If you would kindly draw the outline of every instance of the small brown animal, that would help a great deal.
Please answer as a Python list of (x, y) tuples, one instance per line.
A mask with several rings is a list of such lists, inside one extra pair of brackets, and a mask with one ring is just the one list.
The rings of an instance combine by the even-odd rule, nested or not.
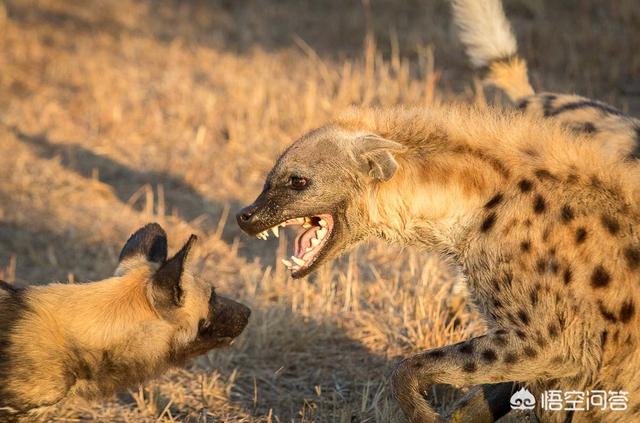
[[(490, 384), (473, 388), (468, 404), (510, 394), (511, 382), (520, 382), (538, 398), (537, 415), (545, 421), (583, 421), (626, 422), (640, 420), (640, 338), (639, 321), (640, 235), (636, 229), (640, 223), (638, 164), (603, 155), (600, 148), (557, 122), (497, 109), (478, 110), (465, 106), (435, 106), (429, 109), (355, 110), (295, 141), (278, 159), (255, 202), (238, 213), (237, 221), (245, 232), (263, 238), (283, 226), (302, 225), (290, 264), (293, 277), (301, 277), (363, 240), (375, 237), (440, 253), (463, 271), (471, 298), (489, 327), (485, 334), (455, 345), (442, 346), (406, 359), (396, 368), (392, 380), (394, 394), (410, 423), (442, 420), (426, 400), (430, 385), (442, 383), (463, 386)], [(627, 392), (628, 406), (625, 412), (595, 407), (581, 412), (543, 410), (539, 400), (544, 390)], [(498, 400), (498, 407), (486, 410), (477, 419), (456, 412), (452, 417), (469, 421), (491, 421), (510, 408)]]
[(196, 238), (193, 234), (179, 252), (167, 260), (167, 238), (164, 230), (155, 222), (140, 229), (132, 235), (123, 248), (115, 277), (96, 282), (72, 284), (53, 284), (17, 289), (5, 283), (0, 286), (0, 413), (0, 417), (13, 420), (35, 414), (74, 395), (91, 399), (103, 397), (157, 376), (173, 366), (180, 366), (188, 360), (211, 349), (227, 345), (242, 332), (248, 321), (250, 310), (241, 304), (216, 294), (211, 284), (193, 273), (190, 257)]
[(544, 92), (536, 93), (529, 82), (526, 61), (519, 56), (517, 49), (517, 43), (503, 9), (501, 0), (452, 0), (453, 17), (458, 29), (459, 37), (465, 46), (467, 54), (475, 67), (486, 70), (485, 82), (489, 85), (493, 85), (504, 91), (522, 112), (530, 115), (558, 121), (572, 130), (585, 134), (587, 139), (600, 146), (604, 154), (627, 160), (640, 159), (640, 120), (629, 116), (612, 106), (601, 102), (576, 95)]

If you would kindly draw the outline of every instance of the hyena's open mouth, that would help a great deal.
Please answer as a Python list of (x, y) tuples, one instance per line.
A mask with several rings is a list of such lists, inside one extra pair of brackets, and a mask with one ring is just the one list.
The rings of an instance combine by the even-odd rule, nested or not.
[(268, 238), (270, 231), (278, 238), (280, 227), (298, 226), (300, 229), (294, 241), (294, 252), (290, 259), (282, 259), (283, 264), (291, 271), (293, 276), (299, 275), (310, 268), (320, 256), (324, 248), (331, 237), (334, 225), (333, 217), (329, 214), (321, 214), (313, 216), (289, 219), (259, 233), (255, 236), (264, 240)]

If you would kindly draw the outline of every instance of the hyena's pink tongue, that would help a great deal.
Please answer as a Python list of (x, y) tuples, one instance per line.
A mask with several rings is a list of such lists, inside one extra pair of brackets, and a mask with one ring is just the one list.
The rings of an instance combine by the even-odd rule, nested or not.
[(312, 247), (312, 239), (316, 239), (316, 234), (319, 229), (322, 229), (318, 226), (314, 226), (309, 229), (299, 234), (296, 239), (294, 243), (294, 255), (299, 258), (303, 258), (304, 254)]

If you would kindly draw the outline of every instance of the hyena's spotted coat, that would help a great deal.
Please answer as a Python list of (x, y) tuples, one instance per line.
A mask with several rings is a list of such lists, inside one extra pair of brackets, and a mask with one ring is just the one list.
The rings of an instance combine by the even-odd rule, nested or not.
[[(238, 214), (238, 221), (245, 231), (258, 236), (271, 227), (306, 222), (296, 242), (294, 277), (300, 277), (364, 239), (377, 237), (438, 252), (461, 267), (466, 277), (471, 298), (488, 324), (488, 333), (462, 343), (434, 349), (404, 360), (393, 374), (393, 390), (410, 422), (429, 422), (441, 419), (423, 397), (432, 383), (467, 385), (491, 384), (475, 389), (455, 415), (473, 421), (491, 421), (508, 410), (511, 385), (506, 382), (523, 382), (539, 399), (542, 389), (629, 391), (629, 409), (626, 413), (595, 410), (568, 415), (562, 412), (538, 413), (545, 421), (632, 421), (640, 418), (640, 357), (638, 319), (640, 303), (640, 235), (636, 229), (640, 221), (640, 168), (634, 163), (603, 155), (598, 147), (556, 122), (511, 112), (435, 106), (425, 110), (359, 110), (301, 137), (277, 160), (258, 199)], [(315, 235), (320, 243), (307, 243)]]
[[(460, 135), (457, 130), (440, 128), (442, 143), (434, 157), (425, 156), (425, 168), (411, 176), (453, 188), (457, 185), (484, 205), (456, 220), (458, 226), (445, 242), (435, 242), (448, 256), (461, 265), (467, 277), (471, 298), (487, 321), (490, 329), (487, 334), (461, 343), (431, 350), (405, 360), (394, 374), (394, 389), (406, 415), (414, 422), (431, 421), (435, 416), (423, 398), (427, 386), (434, 383), (465, 385), (523, 380), (539, 399), (542, 390), (556, 389), (585, 391), (599, 389), (631, 392), (631, 412), (640, 417), (640, 398), (633, 398), (633, 393), (640, 391), (640, 352), (638, 348), (638, 318), (640, 271), (640, 237), (636, 229), (640, 217), (635, 196), (628, 196), (637, 182), (626, 185), (629, 179), (604, 170), (590, 151), (568, 145), (579, 141), (568, 136), (552, 141), (545, 135), (523, 134), (509, 152), (490, 147), (491, 137), (504, 138), (505, 133), (475, 134), (470, 144), (459, 143)], [(548, 421), (563, 421), (570, 417), (592, 421), (629, 421), (629, 413), (603, 413), (594, 410), (571, 417), (558, 412), (541, 416)], [(397, 234), (416, 243), (432, 232), (416, 221), (414, 232)], [(379, 200), (385, 201), (398, 187), (380, 187)], [(393, 203), (388, 201), (380, 208), (392, 214)], [(436, 174), (434, 168), (448, 169), (448, 176)], [(409, 198), (403, 200), (409, 204), (423, 201), (419, 197)], [(383, 133), (398, 142), (399, 134)], [(393, 231), (385, 236), (395, 237)]]

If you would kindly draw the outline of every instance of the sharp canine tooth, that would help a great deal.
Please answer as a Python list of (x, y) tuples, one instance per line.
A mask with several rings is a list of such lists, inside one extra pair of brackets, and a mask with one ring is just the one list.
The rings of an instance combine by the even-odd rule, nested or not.
[(282, 259), (281, 261), (287, 268), (291, 268), (293, 265), (294, 264), (290, 261), (285, 259)]
[(316, 235), (318, 239), (322, 239), (327, 233), (329, 231), (325, 228), (321, 228), (321, 229), (317, 231), (317, 235)]
[(312, 251), (314, 249), (311, 247), (307, 247), (305, 251), (305, 253)]
[(312, 238), (311, 241), (312, 246), (315, 247), (320, 244), (320, 240), (316, 238)]
[(327, 226), (327, 222), (325, 220), (321, 219), (319, 220), (319, 224), (321, 227), (325, 227)]
[(277, 226), (272, 227), (271, 229), (273, 233), (276, 238), (279, 238), (279, 227)]
[(295, 256), (291, 256), (292, 261), (299, 266), (303, 266), (306, 262), (302, 259), (299, 258)]

